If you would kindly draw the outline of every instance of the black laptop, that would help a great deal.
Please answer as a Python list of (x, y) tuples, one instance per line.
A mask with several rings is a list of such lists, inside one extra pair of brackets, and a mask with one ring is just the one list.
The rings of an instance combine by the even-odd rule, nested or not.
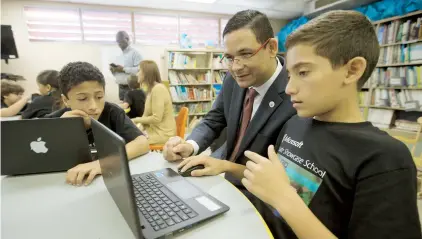
[(79, 164), (91, 161), (91, 156), (87, 137), (82, 118), (57, 118), (55, 119), (39, 119), (25, 120), (1, 121), (1, 175), (17, 175), (65, 171)]
[(125, 146), (125, 141), (115, 133), (97, 121), (92, 120), (92, 127), (99, 160), (105, 185), (124, 218), (131, 229), (136, 238), (141, 239), (146, 238), (150, 239), (163, 237), (187, 229), (198, 223), (228, 211), (229, 207), (196, 187), (190, 183), (173, 170), (169, 168), (135, 175), (130, 174)]

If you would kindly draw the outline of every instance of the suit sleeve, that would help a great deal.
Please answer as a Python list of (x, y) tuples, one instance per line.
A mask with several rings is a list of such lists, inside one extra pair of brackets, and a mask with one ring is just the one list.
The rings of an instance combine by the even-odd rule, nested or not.
[(227, 124), (224, 112), (224, 90), (230, 82), (226, 75), (225, 82), (222, 88), (213, 105), (212, 109), (207, 113), (202, 121), (194, 128), (192, 132), (189, 136), (187, 140), (193, 140), (198, 144), (199, 148), (198, 153), (200, 153), (209, 147), (215, 139), (219, 136), (221, 132), (227, 125)]

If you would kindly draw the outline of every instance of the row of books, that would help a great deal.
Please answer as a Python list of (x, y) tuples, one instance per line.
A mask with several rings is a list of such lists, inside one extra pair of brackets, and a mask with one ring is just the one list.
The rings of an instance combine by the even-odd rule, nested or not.
[(370, 105), (371, 100), (370, 95), (371, 94), (367, 91), (362, 91), (358, 93), (360, 94), (359, 95), (358, 99), (359, 105), (367, 106)]
[(211, 103), (209, 102), (202, 102), (200, 103), (193, 103), (181, 104), (173, 105), (174, 112), (179, 112), (182, 107), (188, 107), (189, 111), (189, 114), (193, 114), (206, 113), (211, 110)]
[(209, 67), (207, 63), (207, 57), (210, 55), (204, 54), (192, 55), (188, 55), (183, 53), (177, 52), (170, 52), (169, 55), (168, 62), (169, 60), (168, 64), (170, 68), (207, 68)]
[(375, 89), (373, 99), (374, 99), (373, 104), (374, 106), (387, 107), (398, 108), (405, 109), (411, 111), (421, 111), (422, 95), (422, 91), (416, 90), (409, 90), (379, 89)]
[(172, 86), (170, 87), (170, 91), (172, 98), (173, 102), (177, 102), (191, 100), (210, 100), (211, 93), (210, 90), (202, 87), (194, 87), (176, 86)]
[(378, 64), (383, 65), (387, 64), (410, 63), (422, 61), (422, 42), (420, 43), (411, 44), (403, 45), (397, 45), (386, 47), (380, 48), (380, 53), (379, 57)]
[(211, 74), (210, 72), (204, 73), (186, 73), (173, 71), (169, 71), (168, 76), (169, 74), (169, 78), (170, 84), (174, 85), (181, 84), (209, 84), (211, 81)]
[[(370, 83), (373, 86), (387, 86), (410, 87), (422, 87), (422, 66), (410, 66), (406, 67), (396, 67), (380, 68), (376, 68), (372, 74), (370, 79)], [(363, 87), (369, 87), (368, 83)]]
[(402, 22), (399, 20), (390, 22), (389, 24), (385, 24), (380, 26), (377, 33), (379, 44), (388, 44), (400, 42), (410, 41), (420, 39), (422, 39), (422, 29), (421, 27), (422, 17), (415, 19), (410, 19), (406, 21)]
[(225, 71), (215, 71), (214, 74), (214, 79), (213, 83), (218, 84), (222, 84), (222, 83), (227, 72)]

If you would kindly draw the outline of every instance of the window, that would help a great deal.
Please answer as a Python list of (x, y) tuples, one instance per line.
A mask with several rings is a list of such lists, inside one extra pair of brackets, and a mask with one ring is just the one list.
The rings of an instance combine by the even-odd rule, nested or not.
[(203, 47), (209, 45), (219, 46), (219, 19), (215, 18), (204, 18), (184, 17), (180, 17), (180, 34), (187, 34), (191, 38), (193, 46), (198, 47)]
[(220, 44), (223, 48), (224, 47), (223, 34), (225, 27), (227, 24), (229, 20), (230, 19), (220, 19)]
[(48, 8), (24, 7), (24, 13), (26, 17), (26, 22), (28, 30), (29, 40), (32, 41), (82, 41), (82, 36), (81, 27), (79, 19), (79, 13), (78, 9), (68, 9)]
[(132, 27), (131, 12), (120, 12), (104, 11), (86, 10), (82, 10), (82, 24), (83, 28), (84, 40), (90, 42), (115, 42), (116, 40), (115, 36), (118, 31), (126, 31), (129, 35), (133, 37), (132, 31)]
[(136, 43), (146, 44), (151, 45), (165, 45), (178, 44), (179, 40), (178, 31), (178, 16), (164, 16), (154, 15), (138, 14), (134, 14), (135, 26), (135, 33)]

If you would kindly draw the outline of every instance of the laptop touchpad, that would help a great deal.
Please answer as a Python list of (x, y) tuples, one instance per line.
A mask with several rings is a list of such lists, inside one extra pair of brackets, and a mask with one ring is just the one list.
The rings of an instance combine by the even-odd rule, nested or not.
[(166, 184), (167, 187), (174, 193), (179, 197), (182, 199), (187, 199), (192, 198), (197, 196), (202, 195), (202, 192), (197, 189), (192, 185), (191, 184), (184, 180), (180, 180), (178, 181)]

